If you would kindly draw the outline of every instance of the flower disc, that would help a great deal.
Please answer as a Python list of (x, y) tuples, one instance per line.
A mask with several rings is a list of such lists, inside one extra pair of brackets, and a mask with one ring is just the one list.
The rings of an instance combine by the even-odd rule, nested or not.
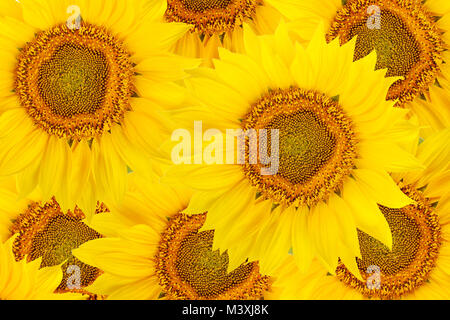
[(169, 299), (260, 299), (269, 286), (269, 277), (260, 275), (258, 262), (244, 263), (232, 271), (228, 273), (228, 256), (226, 252), (221, 254), (217, 251), (212, 250), (214, 234), (213, 230), (198, 232), (205, 220), (206, 214), (189, 216), (181, 214), (172, 217), (166, 230), (161, 239), (156, 259), (157, 273), (160, 283)]
[(441, 242), (440, 224), (437, 216), (428, 200), (414, 187), (408, 185), (403, 187), (402, 191), (418, 203), (399, 209), (393, 209), (382, 206), (380, 208), (389, 224), (393, 238), (393, 244), (392, 251), (379, 241), (363, 232), (358, 230), (358, 235), (362, 258), (357, 258), (357, 265), (364, 280), (370, 280), (375, 269), (379, 269), (380, 282), (378, 288), (371, 287), (354, 276), (342, 263), (338, 266), (336, 274), (341, 281), (349, 286), (358, 290), (366, 297), (375, 297), (383, 299), (399, 298), (421, 286), (427, 279), (429, 274), (434, 267), (438, 255)]
[(387, 96), (389, 100), (399, 100), (399, 106), (405, 102), (414, 100), (418, 95), (426, 93), (430, 85), (434, 84), (439, 71), (439, 66), (442, 61), (443, 43), (441, 35), (436, 26), (434, 18), (424, 9), (422, 5), (414, 1), (384, 0), (375, 1), (367, 0), (350, 0), (338, 11), (327, 35), (328, 42), (339, 36), (342, 44), (357, 36), (354, 59), (358, 60), (375, 50), (378, 56), (376, 69), (387, 69), (386, 76), (403, 77), (391, 86)]
[(130, 99), (134, 91), (132, 79), (134, 73), (130, 55), (124, 48), (121, 41), (109, 34), (104, 28), (89, 24), (83, 23), (79, 29), (72, 31), (63, 24), (37, 34), (34, 39), (25, 46), (19, 55), (16, 69), (15, 90), (21, 103), (34, 123), (44, 130), (49, 134), (73, 140), (88, 139), (98, 136), (109, 129), (113, 123), (120, 123), (126, 111), (131, 110)]
[(279, 130), (279, 167), (277, 173), (270, 175), (261, 175), (262, 164), (252, 164), (249, 160), (244, 166), (245, 173), (253, 185), (257, 186), (263, 195), (283, 204), (306, 204), (311, 205), (328, 198), (331, 193), (337, 191), (342, 183), (342, 179), (348, 175), (353, 166), (353, 161), (356, 156), (356, 142), (351, 122), (337, 101), (316, 92), (303, 90), (298, 87), (285, 90), (277, 90), (265, 96), (253, 106), (251, 111), (243, 122), (244, 129), (267, 130), (267, 150), (271, 150), (271, 130)]
[[(11, 232), (20, 234), (15, 240), (13, 246), (13, 251), (17, 261), (26, 257), (28, 261), (32, 261), (38, 258), (42, 258), (41, 268), (58, 265), (62, 263), (63, 274), (63, 278), (56, 292), (65, 292), (70, 290), (68, 282), (69, 278), (74, 272), (73, 267), (68, 269), (69, 266), (77, 266), (80, 270), (80, 286), (85, 287), (93, 283), (95, 279), (99, 276), (101, 271), (96, 268), (83, 263), (72, 255), (72, 250), (78, 247), (85, 242), (103, 237), (100, 234), (88, 226), (82, 221), (85, 217), (83, 213), (77, 208), (72, 212), (63, 213), (59, 205), (54, 199), (44, 204), (36, 202), (30, 204), (26, 212), (19, 216), (12, 227)], [(97, 213), (104, 212), (108, 210), (102, 205), (97, 208)], [(74, 290), (82, 290), (80, 287)]]
[(182, 22), (194, 25), (194, 30), (203, 34), (209, 34), (220, 33), (231, 30), (236, 26), (240, 25), (245, 18), (249, 18), (254, 15), (256, 7), (261, 4), (259, 0), (203, 0), (199, 1), (193, 0), (168, 0), (167, 10), (165, 16), (167, 21), (172, 22)]

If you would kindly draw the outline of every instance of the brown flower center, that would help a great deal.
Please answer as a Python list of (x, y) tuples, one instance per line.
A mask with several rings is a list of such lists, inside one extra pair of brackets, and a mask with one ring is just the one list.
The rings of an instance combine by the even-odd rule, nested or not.
[[(251, 148), (247, 146), (247, 160), (244, 166), (244, 172), (253, 185), (257, 186), (262, 195), (282, 204), (313, 205), (322, 200), (326, 200), (332, 192), (337, 191), (341, 185), (344, 177), (348, 176), (356, 156), (356, 141), (351, 122), (338, 102), (322, 94), (297, 88), (282, 90), (276, 90), (268, 94), (255, 103), (243, 122), (243, 130), (255, 129), (259, 137), (259, 146), (266, 146), (267, 151), (259, 150), (260, 160), (255, 164), (251, 162), (249, 153)], [(279, 170), (273, 174), (262, 174), (262, 168), (267, 167), (261, 159), (261, 152), (266, 152), (271, 157), (273, 150), (279, 150)], [(279, 134), (278, 148), (272, 146), (272, 133), (278, 130)], [(261, 137), (262, 131), (266, 130), (267, 137)]]
[(194, 31), (207, 35), (218, 34), (233, 30), (235, 26), (241, 25), (244, 20), (252, 17), (255, 13), (256, 7), (261, 4), (261, 0), (202, 0), (198, 1), (194, 0), (167, 0), (167, 10), (164, 16), (168, 22), (182, 22), (194, 25)]
[(214, 234), (213, 230), (198, 232), (206, 218), (206, 214), (190, 216), (179, 214), (171, 218), (165, 233), (162, 236), (156, 258), (157, 273), (165, 294), (170, 299), (260, 299), (269, 287), (269, 277), (260, 275), (258, 262), (244, 263), (229, 273), (228, 268), (228, 256), (226, 252), (221, 254), (217, 251), (212, 251)]

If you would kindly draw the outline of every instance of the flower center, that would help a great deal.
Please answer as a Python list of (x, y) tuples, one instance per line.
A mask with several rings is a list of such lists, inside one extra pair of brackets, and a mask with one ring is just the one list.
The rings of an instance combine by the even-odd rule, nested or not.
[[(382, 243), (358, 229), (358, 235), (362, 258), (357, 258), (357, 265), (365, 282), (359, 281), (341, 262), (337, 269), (337, 276), (344, 283), (356, 289), (367, 297), (374, 297), (384, 299), (395, 299), (413, 291), (425, 282), (434, 266), (439, 253), (439, 249), (441, 241), (440, 232), (440, 227), (437, 216), (429, 202), (419, 191), (410, 185), (402, 187), (402, 191), (417, 203), (400, 209), (395, 209), (379, 206), (391, 229), (393, 240), (392, 252)], [(378, 287), (372, 285), (376, 276), (379, 280)]]
[(63, 25), (57, 26), (49, 30), (38, 33), (33, 41), (29, 42), (21, 51), (16, 70), (15, 91), (19, 98), (21, 103), (35, 124), (50, 134), (63, 138), (78, 140), (84, 138), (89, 139), (100, 135), (115, 123), (120, 123), (126, 111), (131, 110), (130, 99), (134, 91), (132, 82), (132, 78), (134, 73), (130, 55), (123, 47), (122, 43), (111, 35), (104, 29), (93, 25), (82, 23), (80, 29), (73, 31)]
[(389, 100), (399, 100), (397, 105), (401, 106), (405, 102), (414, 100), (418, 95), (425, 93), (434, 82), (439, 71), (439, 66), (442, 61), (441, 56), (443, 49), (443, 43), (440, 32), (436, 26), (435, 21), (419, 2), (412, 2), (407, 4), (403, 1), (397, 0), (349, 0), (338, 12), (327, 35), (327, 40), (330, 41), (339, 36), (342, 44), (357, 36), (354, 60), (362, 58), (374, 50), (377, 54), (377, 60), (376, 69), (387, 69), (386, 77), (398, 76), (404, 78), (397, 81), (391, 86), (387, 96)]
[[(43, 204), (36, 202), (30, 204), (26, 212), (22, 214), (16, 219), (14, 224), (10, 230), (14, 233), (19, 233), (13, 244), (13, 251), (17, 261), (27, 257), (27, 262), (42, 258), (41, 267), (46, 267), (58, 265), (62, 263), (63, 278), (56, 291), (61, 293), (73, 290), (85, 293), (82, 288), (92, 284), (96, 278), (100, 275), (101, 270), (85, 264), (72, 255), (72, 249), (78, 248), (82, 243), (102, 237), (99, 233), (89, 227), (82, 221), (85, 217), (83, 213), (77, 208), (72, 212), (63, 213), (55, 199)], [(100, 205), (97, 209), (97, 213), (108, 211), (104, 205)], [(79, 275), (80, 279), (71, 278), (71, 275), (77, 277)]]
[(218, 34), (233, 30), (235, 26), (241, 25), (244, 20), (252, 17), (255, 13), (257, 5), (261, 5), (261, 0), (172, 0), (168, 0), (165, 17), (168, 22), (182, 22), (194, 25), (194, 31), (207, 35)]
[(181, 0), (181, 1), (186, 9), (196, 12), (204, 12), (208, 10), (215, 9), (226, 9), (228, 6), (232, 1), (233, 0)]
[[(267, 153), (270, 157), (273, 150), (278, 149), (279, 167), (275, 174), (267, 175), (261, 175), (264, 165), (259, 160), (257, 164), (247, 162), (243, 165), (245, 174), (264, 196), (282, 204), (312, 205), (322, 200), (326, 200), (331, 193), (337, 191), (345, 177), (349, 174), (356, 156), (355, 146), (356, 142), (351, 122), (338, 102), (322, 94), (297, 88), (290, 89), (273, 91), (255, 103), (243, 122), (243, 130), (255, 129), (258, 133), (260, 146), (265, 144), (261, 134), (263, 128), (267, 134)], [(279, 143), (278, 148), (274, 149), (272, 145), (272, 130), (279, 130)], [(250, 156), (248, 154), (251, 148), (246, 148), (248, 160)]]
[(269, 277), (260, 275), (258, 262), (244, 263), (230, 273), (227, 271), (229, 255), (225, 252), (221, 254), (217, 251), (212, 251), (214, 234), (213, 230), (198, 232), (206, 218), (206, 214), (190, 216), (179, 214), (171, 219), (166, 230), (161, 239), (156, 258), (157, 273), (165, 294), (170, 299), (261, 299), (264, 293), (269, 287)]
[(52, 57), (41, 65), (38, 76), (38, 85), (39, 92), (45, 104), (51, 109), (54, 114), (68, 118), (80, 114), (94, 114), (101, 106), (105, 97), (105, 91), (109, 72), (108, 64), (105, 57), (102, 52), (71, 44), (64, 44), (56, 49)]

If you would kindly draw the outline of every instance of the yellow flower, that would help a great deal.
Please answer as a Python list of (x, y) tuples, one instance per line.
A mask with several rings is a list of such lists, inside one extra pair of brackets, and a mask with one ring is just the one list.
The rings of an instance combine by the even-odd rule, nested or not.
[(428, 137), (418, 148), (417, 155), (425, 164), (426, 168), (419, 172), (395, 175), (396, 180), (404, 193), (415, 200), (414, 204), (398, 209), (380, 206), (388, 222), (393, 235), (393, 246), (391, 250), (359, 229), (358, 232), (362, 256), (348, 264), (340, 263), (336, 271), (336, 276), (327, 275), (327, 271), (316, 262), (305, 274), (293, 271), (291, 281), (305, 284), (283, 290), (279, 297), (283, 299), (364, 299), (370, 298), (383, 299), (450, 299), (450, 215), (449, 172), (450, 155), (448, 144), (450, 137), (450, 128)]
[(322, 21), (327, 29), (327, 42), (339, 37), (341, 45), (357, 37), (354, 57), (355, 61), (376, 50), (377, 55), (376, 69), (387, 68), (386, 76), (396, 78), (389, 90), (386, 98), (396, 102), (396, 106), (407, 107), (418, 116), (420, 123), (424, 128), (422, 135), (426, 136), (450, 126), (450, 110), (447, 105), (450, 100), (449, 89), (449, 72), (450, 54), (447, 49), (450, 44), (450, 6), (448, 0), (428, 0), (424, 1), (410, 0), (326, 0), (322, 1), (310, 0), (266, 0), (290, 19), (297, 36), (304, 41), (308, 41), (312, 38), (314, 27)]
[(17, 262), (12, 252), (12, 246), (13, 238), (6, 242), (0, 241), (0, 300), (45, 300), (68, 299), (76, 299), (78, 295), (70, 294), (55, 294), (54, 291), (62, 279), (63, 275), (60, 266), (40, 269), (40, 259), (27, 264), (24, 260)]
[[(205, 130), (211, 127), (224, 133), (228, 130), (254, 130), (260, 133), (264, 130), (278, 130), (278, 154), (272, 149), (273, 156), (269, 164), (258, 161), (235, 162), (229, 163), (236, 155), (234, 144), (229, 147), (226, 141), (222, 143), (227, 149), (222, 159), (216, 149), (214, 164), (186, 164), (191, 159), (180, 159), (186, 163), (174, 166), (166, 173), (165, 182), (180, 181), (197, 190), (186, 212), (193, 214), (209, 210), (204, 228), (216, 230), (214, 248), (226, 248), (233, 259), (241, 261), (249, 257), (260, 262), (262, 273), (271, 275), (291, 247), (297, 262), (304, 269), (316, 253), (332, 273), (335, 269), (338, 255), (359, 256), (359, 249), (356, 226), (391, 247), (392, 239), (388, 224), (376, 202), (399, 209), (412, 201), (401, 192), (387, 172), (413, 170), (421, 167), (417, 160), (399, 145), (406, 147), (417, 137), (418, 129), (404, 118), (405, 110), (393, 107), (393, 103), (385, 100), (386, 93), (393, 80), (384, 77), (385, 71), (373, 71), (377, 56), (371, 54), (357, 62), (352, 62), (354, 42), (341, 46), (336, 40), (326, 45), (323, 27), (317, 29), (315, 36), (306, 48), (291, 41), (286, 26), (282, 23), (274, 36), (255, 36), (248, 28), (244, 35), (247, 55), (232, 53), (224, 49), (220, 51), (221, 59), (214, 61), (215, 69), (198, 71), (198, 76), (187, 80), (188, 86), (198, 100), (199, 107), (187, 109), (173, 116), (193, 122), (202, 119)], [(203, 156), (213, 155), (211, 144), (205, 142)], [(268, 145), (273, 137), (259, 137), (259, 146)], [(245, 159), (256, 158), (250, 152), (249, 148), (245, 148)]]
[(236, 268), (229, 268), (229, 257), (226, 251), (212, 250), (214, 238), (214, 230), (197, 231), (202, 227), (206, 217), (206, 212), (190, 216), (182, 213), (188, 204), (191, 192), (183, 188), (156, 183), (149, 183), (136, 176), (122, 206), (111, 209), (110, 213), (95, 215), (92, 222), (95, 228), (107, 236), (84, 244), (74, 251), (75, 256), (85, 263), (95, 266), (105, 271), (87, 290), (103, 295), (107, 295), (109, 299), (208, 299), (261, 299), (270, 293), (274, 279), (260, 273), (258, 262), (252, 262), (245, 259), (238, 262)]
[(170, 125), (161, 111), (183, 103), (185, 92), (173, 82), (185, 77), (184, 69), (195, 67), (199, 62), (167, 53), (168, 47), (188, 30), (187, 26), (171, 25), (155, 22), (144, 8), (143, 0), (75, 0), (24, 0), (17, 3), (13, 0), (3, 0), (0, 9), (0, 44), (2, 49), (0, 75), (0, 176), (17, 174), (21, 193), (25, 196), (39, 184), (46, 198), (56, 195), (61, 206), (66, 209), (79, 205), (87, 215), (94, 212), (97, 200), (107, 198), (119, 202), (126, 188), (128, 167), (145, 172), (158, 172), (158, 165), (154, 160), (161, 137)]
[(196, 58), (204, 58), (204, 66), (212, 66), (212, 59), (218, 57), (218, 48), (224, 47), (234, 51), (239, 51), (243, 49), (243, 41), (242, 24), (250, 26), (257, 34), (270, 34), (274, 32), (282, 16), (275, 8), (263, 0), (206, 0), (202, 1), (190, 0), (151, 0), (147, 5), (156, 9), (163, 20), (172, 23), (186, 23), (191, 25), (191, 30), (173, 46), (173, 51), (181, 55)]
[[(84, 289), (89, 285), (101, 274), (101, 270), (83, 263), (72, 255), (72, 250), (85, 242), (102, 237), (97, 231), (90, 227), (83, 212), (77, 207), (73, 210), (63, 211), (54, 197), (45, 201), (41, 194), (36, 190), (28, 197), (18, 201), (18, 193), (12, 177), (1, 182), (0, 187), (0, 203), (2, 208), (0, 214), (0, 243), (8, 239), (13, 239), (11, 253), (16, 260), (39, 266), (43, 269), (53, 270), (56, 266), (63, 274), (48, 271), (42, 273), (53, 279), (58, 279), (53, 289), (57, 293), (81, 293), (87, 298), (99, 298)], [(96, 214), (109, 211), (104, 204), (98, 204)], [(0, 281), (4, 280), (2, 276), (0, 271)]]

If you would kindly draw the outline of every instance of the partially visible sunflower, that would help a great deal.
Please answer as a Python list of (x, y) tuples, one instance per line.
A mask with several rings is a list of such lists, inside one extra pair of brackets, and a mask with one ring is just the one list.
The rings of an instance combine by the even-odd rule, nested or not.
[(87, 290), (106, 296), (111, 299), (262, 299), (271, 291), (273, 279), (260, 273), (259, 263), (245, 260), (232, 263), (238, 266), (231, 268), (228, 253), (224, 251), (213, 250), (214, 230), (199, 231), (206, 219), (206, 212), (190, 216), (182, 213), (189, 203), (191, 192), (183, 188), (161, 184), (149, 183), (135, 176), (135, 181), (125, 199), (123, 205), (113, 209), (108, 213), (93, 216), (93, 225), (108, 237), (85, 243), (74, 251), (75, 256), (82, 261), (106, 271)]
[[(189, 29), (186, 25), (176, 24), (170, 25), (143, 18), (152, 15), (144, 9), (144, 0), (24, 0), (18, 3), (13, 0), (2, 0), (0, 11), (0, 41), (2, 63), (0, 69), (0, 176), (17, 174), (21, 193), (25, 196), (39, 184), (45, 198), (56, 196), (63, 209), (73, 208), (77, 204), (87, 214), (94, 212), (97, 200), (106, 198), (119, 202), (126, 188), (128, 168), (144, 172), (159, 173), (158, 162), (154, 161), (163, 134), (169, 132), (170, 124), (163, 111), (179, 105), (185, 98), (184, 90), (174, 82), (186, 77), (184, 70), (194, 68), (200, 62), (167, 53), (167, 49)], [(79, 23), (70, 19), (70, 12), (77, 14), (79, 9), (81, 16)]]
[[(1, 207), (0, 216), (0, 242), (13, 238), (11, 254), (13, 254), (16, 260), (35, 264), (39, 261), (38, 265), (43, 269), (53, 270), (55, 266), (63, 272), (53, 289), (58, 293), (78, 293), (83, 294), (85, 298), (93, 299), (98, 297), (85, 290), (85, 286), (91, 285), (101, 273), (99, 269), (82, 263), (72, 255), (72, 250), (85, 242), (102, 237), (97, 231), (90, 227), (83, 212), (77, 207), (73, 210), (63, 211), (55, 198), (48, 200), (43, 200), (37, 189), (28, 197), (17, 201), (19, 194), (16, 189), (13, 178), (0, 182), (0, 203)], [(109, 211), (103, 204), (98, 204), (96, 214)], [(47, 272), (48, 276), (56, 277), (51, 272)]]
[(54, 291), (62, 279), (63, 275), (60, 267), (58, 266), (40, 269), (40, 259), (29, 263), (24, 260), (17, 262), (12, 252), (12, 244), (13, 240), (12, 238), (6, 242), (0, 241), (0, 300), (47, 300), (70, 299), (76, 299), (78, 295), (72, 294), (55, 294)]
[(424, 136), (442, 130), (450, 125), (450, 108), (448, 108), (450, 75), (449, 71), (450, 55), (450, 5), (447, 0), (349, 0), (345, 1), (337, 0), (265, 0), (290, 19), (295, 27), (292, 28), (302, 41), (308, 41), (312, 38), (315, 27), (320, 22), (324, 23), (327, 29), (327, 41), (339, 38), (341, 45), (356, 38), (354, 60), (361, 59), (373, 51), (377, 53), (376, 69), (387, 68), (386, 77), (395, 77), (396, 81), (391, 85), (386, 98), (396, 102), (396, 106), (409, 108), (419, 116), (420, 125), (425, 125)]
[(274, 32), (282, 16), (274, 7), (263, 0), (204, 0), (200, 1), (192, 0), (150, 0), (147, 5), (154, 8), (159, 14), (163, 20), (170, 23), (179, 22), (185, 23), (191, 26), (190, 32), (186, 33), (184, 37), (177, 41), (173, 48), (174, 52), (188, 57), (203, 58), (205, 66), (212, 66), (212, 59), (218, 57), (218, 48), (224, 47), (234, 51), (241, 51), (243, 47), (243, 34), (242, 24), (250, 26), (257, 34), (270, 34)]
[(279, 297), (283, 299), (365, 299), (369, 298), (382, 299), (450, 299), (450, 157), (450, 128), (428, 137), (418, 148), (417, 155), (427, 167), (419, 172), (396, 175), (396, 181), (404, 193), (415, 200), (415, 204), (398, 209), (394, 209), (379, 205), (388, 222), (393, 235), (393, 246), (391, 250), (359, 229), (358, 234), (362, 256), (349, 264), (341, 262), (337, 268), (335, 276), (327, 275), (327, 271), (317, 262), (304, 274), (293, 271), (291, 280), (299, 285), (283, 289)]
[[(198, 107), (181, 110), (173, 117), (192, 122), (203, 119), (203, 130), (211, 128), (224, 134), (232, 129), (238, 135), (246, 130), (248, 139), (253, 128), (256, 137), (265, 129), (269, 136), (256, 138), (263, 150), (265, 145), (274, 156), (271, 173), (268, 162), (254, 161), (256, 157), (249, 154), (249, 147), (245, 148), (245, 162), (230, 164), (229, 160), (236, 159), (237, 149), (234, 140), (232, 145), (215, 137), (212, 143), (203, 142), (203, 155), (211, 157), (213, 164), (197, 164), (199, 153), (194, 154), (194, 162), (185, 154), (179, 156), (190, 164), (175, 165), (166, 173), (165, 182), (181, 181), (199, 192), (194, 195), (186, 212), (194, 214), (208, 210), (204, 229), (215, 229), (215, 248), (227, 248), (234, 261), (242, 261), (248, 257), (259, 261), (263, 274), (271, 274), (291, 247), (298, 264), (305, 268), (316, 253), (333, 273), (339, 257), (359, 255), (356, 226), (391, 247), (392, 239), (388, 224), (375, 202), (399, 208), (412, 202), (402, 193), (387, 172), (412, 170), (422, 167), (413, 155), (401, 148), (417, 138), (419, 128), (403, 118), (407, 111), (393, 107), (393, 103), (385, 100), (385, 95), (394, 79), (384, 77), (385, 71), (374, 71), (376, 53), (352, 63), (354, 42), (340, 46), (337, 40), (326, 45), (323, 27), (318, 27), (315, 36), (306, 48), (293, 42), (290, 38), (285, 24), (281, 24), (273, 36), (257, 36), (247, 27), (244, 35), (247, 55), (232, 53), (224, 48), (219, 51), (221, 59), (214, 61), (215, 69), (200, 69), (196, 76), (187, 80), (188, 86), (198, 100)], [(270, 150), (271, 130), (278, 130), (278, 154)], [(219, 145), (226, 146), (226, 152), (217, 149)]]

